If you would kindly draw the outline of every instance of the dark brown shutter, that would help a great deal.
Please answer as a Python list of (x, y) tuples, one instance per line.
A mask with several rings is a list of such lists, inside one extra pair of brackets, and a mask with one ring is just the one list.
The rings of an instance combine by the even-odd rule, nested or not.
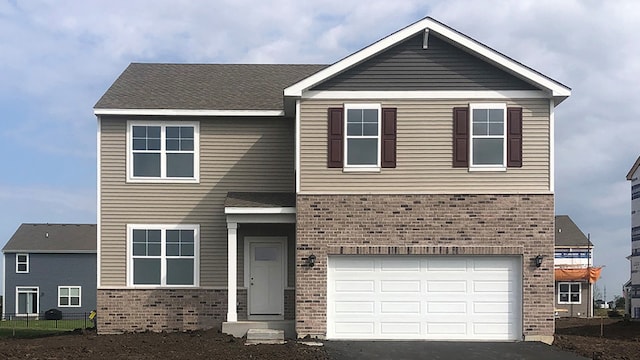
[(468, 107), (453, 108), (453, 167), (468, 167), (469, 163), (469, 136), (470, 138), (469, 129), (469, 111)]
[(381, 167), (384, 168), (396, 168), (396, 132), (397, 124), (396, 126), (397, 108), (382, 108), (382, 132)]
[(328, 168), (342, 168), (343, 166), (343, 108), (328, 108), (328, 143), (327, 164)]
[(522, 167), (522, 108), (507, 108), (507, 167)]

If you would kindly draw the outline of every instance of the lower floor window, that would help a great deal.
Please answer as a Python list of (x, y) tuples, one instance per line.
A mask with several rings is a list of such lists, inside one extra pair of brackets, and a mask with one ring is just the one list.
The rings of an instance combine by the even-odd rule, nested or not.
[(81, 287), (77, 286), (59, 286), (58, 289), (58, 306), (63, 307), (81, 307)]
[(180, 286), (198, 286), (199, 225), (129, 225), (128, 233), (130, 250), (129, 269), (129, 281), (131, 285)]
[(558, 283), (558, 303), (563, 304), (581, 304), (581, 284), (578, 282), (568, 282), (566, 283)]
[(16, 297), (17, 301), (16, 306), (16, 313), (19, 315), (29, 315), (38, 314), (39, 310), (39, 304), (38, 297), (39, 291), (38, 287), (16, 287)]

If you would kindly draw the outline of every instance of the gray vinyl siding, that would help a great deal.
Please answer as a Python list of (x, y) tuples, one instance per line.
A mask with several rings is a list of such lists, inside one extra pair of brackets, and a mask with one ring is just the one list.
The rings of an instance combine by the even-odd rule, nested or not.
[[(50, 309), (55, 308), (61, 310), (63, 314), (68, 313), (88, 313), (96, 308), (96, 254), (70, 254), (58, 253), (54, 254), (34, 253), (29, 253), (29, 273), (16, 273), (15, 253), (5, 253), (5, 289), (4, 293), (6, 306), (3, 310), (6, 315), (16, 313), (16, 287), (39, 287), (39, 293), (38, 297), (40, 314)], [(81, 286), (81, 307), (58, 307), (58, 286)]]
[[(126, 183), (126, 118), (101, 118), (101, 171), (101, 245), (101, 287), (126, 286), (126, 224), (200, 224), (200, 286), (227, 287), (227, 234), (224, 201), (228, 191), (294, 191), (294, 123), (292, 119), (274, 118), (199, 118), (200, 130), (200, 182), (196, 184), (142, 183)], [(243, 279), (239, 270), (238, 279)]]
[(378, 55), (359, 64), (314, 87), (310, 90), (332, 90), (336, 91), (371, 90), (527, 90), (536, 90), (534, 86), (438, 38), (436, 34), (432, 32), (429, 36), (429, 44), (428, 49), (423, 49), (423, 33), (416, 35)]
[[(469, 100), (414, 100), (358, 101), (365, 103), (381, 103), (383, 107), (397, 107), (397, 157), (396, 168), (383, 168), (378, 172), (345, 172), (340, 168), (327, 168), (327, 107), (342, 107), (346, 101), (322, 100), (305, 100), (301, 102), (300, 189), (302, 193), (458, 193), (504, 193), (550, 193), (550, 120), (548, 99), (507, 101), (507, 106), (518, 106), (523, 108), (523, 168), (510, 168), (505, 172), (470, 172), (467, 168), (452, 168), (452, 134), (453, 128), (452, 111), (453, 107), (468, 106)], [(498, 102), (493, 99), (484, 102)]]

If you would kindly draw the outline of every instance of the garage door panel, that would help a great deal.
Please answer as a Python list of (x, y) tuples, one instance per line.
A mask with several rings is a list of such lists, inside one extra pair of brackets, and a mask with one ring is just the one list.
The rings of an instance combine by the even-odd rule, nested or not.
[[(420, 339), (443, 340), (521, 340), (521, 259), (517, 257), (445, 256), (331, 256), (329, 260), (328, 279), (329, 285), (327, 320), (328, 338), (345, 339)], [(356, 266), (348, 265), (352, 260), (356, 260)]]

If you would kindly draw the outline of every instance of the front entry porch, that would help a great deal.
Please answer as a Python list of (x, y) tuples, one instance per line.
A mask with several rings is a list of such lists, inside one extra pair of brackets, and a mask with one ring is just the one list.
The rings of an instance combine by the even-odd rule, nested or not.
[(222, 324), (222, 332), (240, 337), (244, 336), (249, 329), (275, 329), (284, 330), (287, 337), (295, 337), (295, 271), (293, 258), (295, 251), (295, 195), (288, 193), (229, 193), (225, 202), (225, 212), (227, 221), (228, 247), (228, 302), (227, 321)]

